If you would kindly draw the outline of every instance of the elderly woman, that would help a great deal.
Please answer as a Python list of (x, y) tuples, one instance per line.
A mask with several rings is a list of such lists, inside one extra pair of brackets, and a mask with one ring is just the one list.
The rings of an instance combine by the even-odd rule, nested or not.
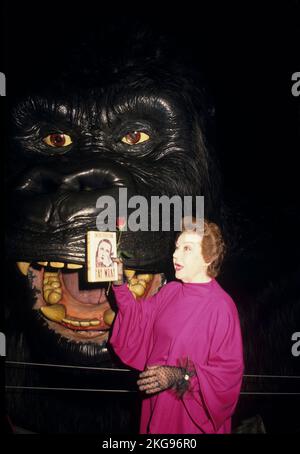
[[(167, 433), (215, 433), (222, 434), (231, 432), (231, 417), (238, 401), (243, 373), (243, 361), (242, 342), (238, 312), (232, 299), (221, 287), (215, 279), (219, 271), (224, 253), (224, 245), (220, 230), (216, 224), (204, 220), (204, 229), (200, 232), (196, 227), (183, 230), (177, 238), (173, 261), (177, 280), (164, 285), (158, 293), (151, 297), (143, 300), (135, 300), (128, 288), (127, 284), (113, 285), (118, 307), (118, 314), (115, 321), (110, 342), (116, 353), (124, 363), (143, 372), (139, 376), (138, 384), (140, 390), (145, 392), (142, 407), (140, 433), (146, 434)], [(119, 271), (122, 275), (122, 263), (119, 261)]]

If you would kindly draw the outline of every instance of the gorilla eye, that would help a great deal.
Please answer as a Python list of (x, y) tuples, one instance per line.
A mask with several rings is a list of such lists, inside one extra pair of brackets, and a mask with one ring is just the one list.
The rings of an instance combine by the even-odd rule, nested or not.
[(72, 144), (72, 140), (70, 136), (66, 134), (52, 133), (54, 134), (50, 134), (43, 139), (43, 140), (48, 146), (53, 147), (65, 147), (71, 144)]
[(122, 142), (127, 144), (130, 145), (135, 145), (149, 140), (150, 139), (149, 135), (143, 132), (135, 131), (127, 134), (122, 138)]

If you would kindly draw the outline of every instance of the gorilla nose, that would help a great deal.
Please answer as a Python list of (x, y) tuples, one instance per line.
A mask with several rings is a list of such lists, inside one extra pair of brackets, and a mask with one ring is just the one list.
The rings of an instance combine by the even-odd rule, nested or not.
[(91, 163), (81, 166), (79, 171), (75, 169), (66, 172), (62, 169), (56, 168), (36, 167), (24, 176), (15, 189), (25, 195), (27, 193), (36, 194), (48, 194), (65, 191), (78, 192), (84, 191), (103, 190), (113, 187), (133, 187), (132, 179), (129, 173), (122, 167), (109, 161), (102, 161), (99, 166), (99, 162)]
[(109, 167), (93, 168), (89, 168), (82, 171), (76, 172), (64, 177), (60, 190), (83, 191), (90, 191), (99, 189), (102, 190), (108, 189), (112, 187), (120, 186), (122, 187), (127, 186), (128, 181), (126, 181), (127, 179), (124, 175), (120, 175), (120, 169), (116, 170), (110, 165)]
[(111, 195), (117, 202), (120, 188), (126, 188), (131, 193), (134, 189), (134, 184), (131, 176), (123, 167), (110, 161), (97, 162), (90, 162), (85, 165), (80, 164), (80, 169), (73, 168), (68, 170), (40, 167), (36, 167), (23, 177), (16, 189), (20, 200), (21, 210), (20, 215), (32, 226), (40, 226), (46, 229), (84, 220), (88, 224), (95, 224), (95, 218), (100, 210), (96, 206), (98, 198), (103, 195)]

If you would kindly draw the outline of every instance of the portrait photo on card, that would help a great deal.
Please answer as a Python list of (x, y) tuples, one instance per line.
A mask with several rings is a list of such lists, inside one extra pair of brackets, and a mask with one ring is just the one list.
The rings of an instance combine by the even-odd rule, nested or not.
[(117, 252), (116, 241), (116, 232), (91, 232), (93, 231), (87, 233), (87, 247), (88, 269), (88, 282), (103, 282), (112, 281), (117, 279), (117, 266), (112, 259), (116, 257)]

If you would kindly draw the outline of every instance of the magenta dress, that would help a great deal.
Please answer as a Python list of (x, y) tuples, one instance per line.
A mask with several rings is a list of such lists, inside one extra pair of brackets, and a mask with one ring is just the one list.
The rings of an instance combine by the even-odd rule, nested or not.
[(143, 399), (140, 429), (141, 434), (180, 434), (215, 433), (222, 434), (231, 432), (231, 417), (238, 401), (243, 373), (243, 353), (239, 319), (236, 307), (232, 299), (213, 278), (209, 283), (191, 283), (171, 282), (162, 287), (156, 295), (143, 300), (135, 300), (126, 284), (114, 287), (118, 310), (110, 342), (115, 352), (125, 364), (141, 371), (148, 366), (159, 365), (182, 366), (187, 358), (193, 363), (195, 374), (190, 380), (190, 387), (180, 399), (172, 388), (153, 395), (148, 395)]

